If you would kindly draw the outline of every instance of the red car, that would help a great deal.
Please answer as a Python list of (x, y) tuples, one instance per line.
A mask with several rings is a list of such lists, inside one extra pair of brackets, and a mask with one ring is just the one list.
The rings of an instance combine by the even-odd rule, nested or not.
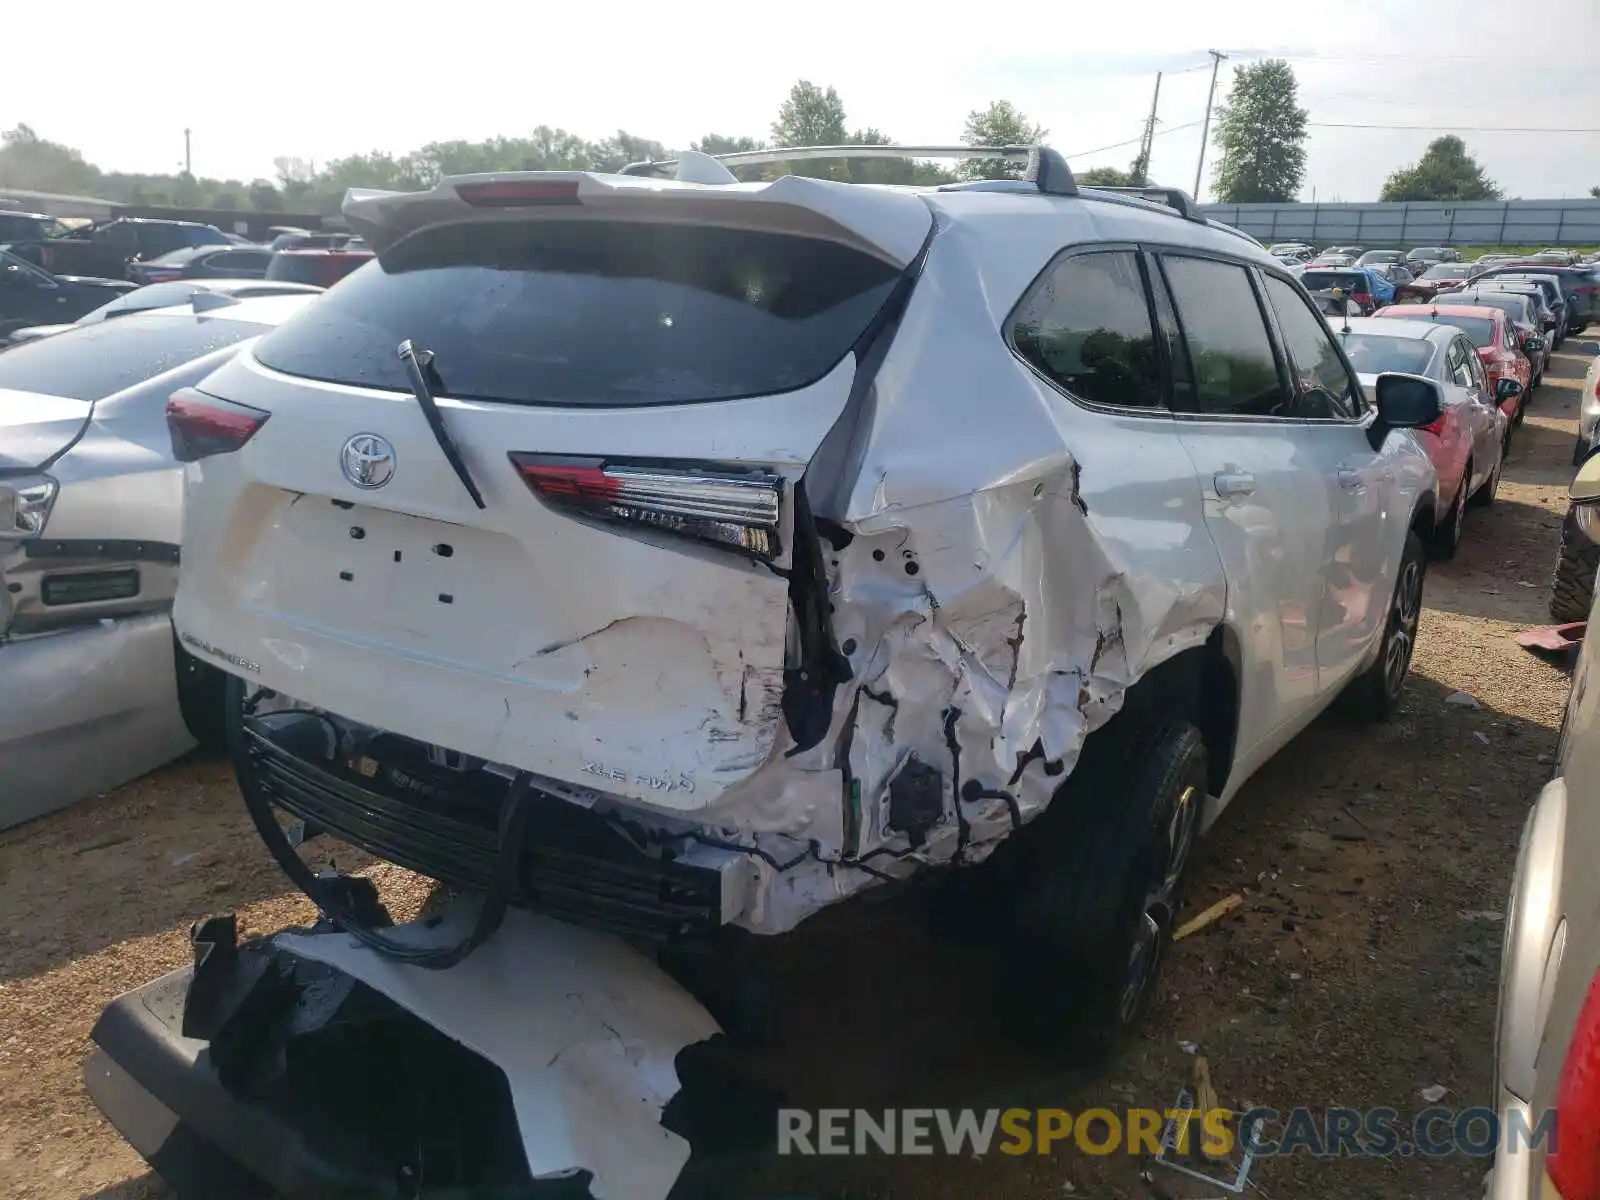
[(304, 283), (327, 288), (375, 258), (371, 250), (329, 249), (288, 249), (274, 252), (267, 267), (265, 276), (268, 280)]
[(1521, 349), (1517, 331), (1505, 312), (1497, 308), (1459, 305), (1427, 304), (1389, 305), (1375, 312), (1373, 317), (1387, 317), (1452, 325), (1466, 333), (1474, 346), (1488, 378), (1488, 385), (1492, 395), (1500, 378), (1516, 379), (1522, 389), (1522, 394), (1502, 401), (1500, 407), (1512, 424), (1520, 423), (1523, 400), (1531, 388), (1531, 365)]

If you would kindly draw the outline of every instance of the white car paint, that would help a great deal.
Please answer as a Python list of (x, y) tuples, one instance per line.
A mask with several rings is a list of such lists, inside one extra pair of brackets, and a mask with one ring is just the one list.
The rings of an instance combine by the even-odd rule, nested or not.
[[(623, 410), (527, 407), (439, 397), (439, 408), (488, 502), (477, 511), (445, 460), (411, 394), (289, 377), (244, 354), (202, 383), (203, 392), (272, 413), (241, 450), (190, 464), (185, 539), (192, 552), (174, 615), (187, 643), (225, 669), (351, 720), (531, 772), (547, 791), (670, 831), (703, 832), (748, 849), (757, 884), (737, 922), (762, 932), (782, 932), (824, 905), (924, 863), (975, 862), (1044, 807), (1088, 734), (1117, 713), (1127, 687), (1157, 664), (1227, 628), (1243, 648), (1243, 710), (1232, 773), (1207, 808), (1213, 818), (1257, 765), (1319, 712), (1374, 655), (1409, 520), (1434, 487), (1432, 468), (1409, 434), (1372, 451), (1362, 422), (1185, 422), (1087, 409), (1020, 364), (1001, 331), (1016, 302), (1058, 250), (1081, 242), (1173, 244), (1278, 271), (1278, 263), (1249, 241), (1150, 204), (1065, 201), (1029, 190), (918, 192), (793, 179), (726, 187), (557, 173), (539, 179), (576, 180), (587, 220), (617, 215), (809, 233), (903, 264), (933, 229), (932, 247), (872, 388), (871, 417), (840, 427), (858, 365), (850, 355), (814, 385), (775, 397)], [(592, 528), (542, 505), (507, 463), (507, 449), (571, 455), (712, 457), (807, 479), (814, 511), (852, 536), (825, 556), (833, 632), (850, 666), (819, 743), (799, 748), (780, 708), (793, 621), (783, 580), (731, 556)], [(538, 221), (561, 209), (470, 210), (444, 182), (432, 194), (352, 198), (348, 215), (380, 251), (406, 231), (445, 220)], [(918, 847), (887, 827), (887, 786), (913, 758), (985, 790), (980, 797), (946, 797), (946, 820)], [(340, 474), (340, 445), (365, 430), (395, 446), (395, 480), (379, 491), (357, 489)], [(1256, 498), (1227, 504), (1212, 482), (1235, 467), (1256, 477)], [(1368, 606), (1352, 610), (1333, 562), (1369, 590)], [(793, 545), (793, 508), (784, 505), (784, 546)], [(457, 549), (447, 561), (428, 552), (445, 540)]]
[[(5, 765), (0, 795), (0, 828), (38, 816), (136, 777), (190, 750), (195, 743), (178, 709), (170, 610), (178, 566), (158, 553), (126, 559), (94, 552), (96, 543), (119, 542), (174, 547), (182, 542), (182, 470), (173, 458), (163, 410), (171, 392), (199, 380), (240, 349), (236, 344), (185, 363), (96, 402), (16, 391), (0, 391), (0, 513), (10, 512), (5, 469), (29, 471), (57, 455), (43, 471), (59, 488), (42, 535), (27, 537), (0, 529), (0, 759)], [(42, 602), (42, 581), (47, 574), (136, 567), (141, 591), (131, 599), (49, 607)], [(300, 296), (235, 304), (205, 319), (274, 324), (306, 302)], [(31, 549), (39, 542), (82, 544), (85, 554), (69, 558), (36, 556)], [(193, 321), (193, 313), (183, 308), (138, 319)]]
[[(599, 1200), (657, 1200), (668, 1193), (690, 1155), (689, 1143), (660, 1124), (663, 1107), (680, 1088), (674, 1060), (680, 1049), (718, 1033), (717, 1023), (703, 1007), (648, 958), (614, 938), (546, 917), (513, 909), (493, 939), (450, 971), (433, 971), (384, 959), (343, 933), (277, 935), (281, 948), (335, 967), (380, 992), (502, 1069), (508, 1082), (530, 1174), (536, 1180), (564, 1177), (585, 1168), (593, 1173), (592, 1194)], [(433, 928), (414, 923), (392, 932), (418, 945), (448, 945), (470, 927), (472, 914), (459, 909)]]

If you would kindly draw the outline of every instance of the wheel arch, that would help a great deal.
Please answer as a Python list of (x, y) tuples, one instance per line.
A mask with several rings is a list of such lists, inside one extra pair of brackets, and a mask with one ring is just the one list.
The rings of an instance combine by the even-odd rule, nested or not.
[(1145, 671), (1126, 692), (1118, 716), (1090, 737), (1111, 736), (1141, 719), (1182, 717), (1199, 730), (1207, 750), (1210, 794), (1221, 795), (1232, 770), (1238, 732), (1242, 651), (1238, 633), (1225, 623), (1218, 624), (1203, 644), (1189, 646)]

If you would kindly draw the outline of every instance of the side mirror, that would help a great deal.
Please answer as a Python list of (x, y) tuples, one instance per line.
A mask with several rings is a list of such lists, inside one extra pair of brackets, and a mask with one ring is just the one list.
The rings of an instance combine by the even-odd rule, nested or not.
[(1521, 395), (1523, 391), (1523, 387), (1517, 380), (1509, 378), (1501, 378), (1495, 384), (1495, 397), (1498, 402), (1503, 402)]
[(1543, 338), (1537, 335), (1526, 335), (1521, 344), (1523, 351), (1530, 355), (1543, 352), (1546, 344)]
[(1369, 432), (1369, 439), (1374, 449), (1380, 448), (1388, 433), (1393, 429), (1418, 428), (1432, 424), (1441, 418), (1444, 405), (1443, 393), (1439, 384), (1422, 376), (1410, 374), (1387, 372), (1378, 375), (1375, 384), (1376, 418)]

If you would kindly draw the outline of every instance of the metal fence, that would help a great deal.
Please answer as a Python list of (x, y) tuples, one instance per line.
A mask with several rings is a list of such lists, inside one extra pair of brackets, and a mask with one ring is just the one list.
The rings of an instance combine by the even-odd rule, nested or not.
[(1302, 241), (1318, 246), (1353, 244), (1368, 248), (1440, 245), (1600, 246), (1600, 199), (1577, 200), (1522, 200), (1486, 202), (1215, 204), (1201, 206), (1207, 216), (1245, 231), (1264, 243)]

